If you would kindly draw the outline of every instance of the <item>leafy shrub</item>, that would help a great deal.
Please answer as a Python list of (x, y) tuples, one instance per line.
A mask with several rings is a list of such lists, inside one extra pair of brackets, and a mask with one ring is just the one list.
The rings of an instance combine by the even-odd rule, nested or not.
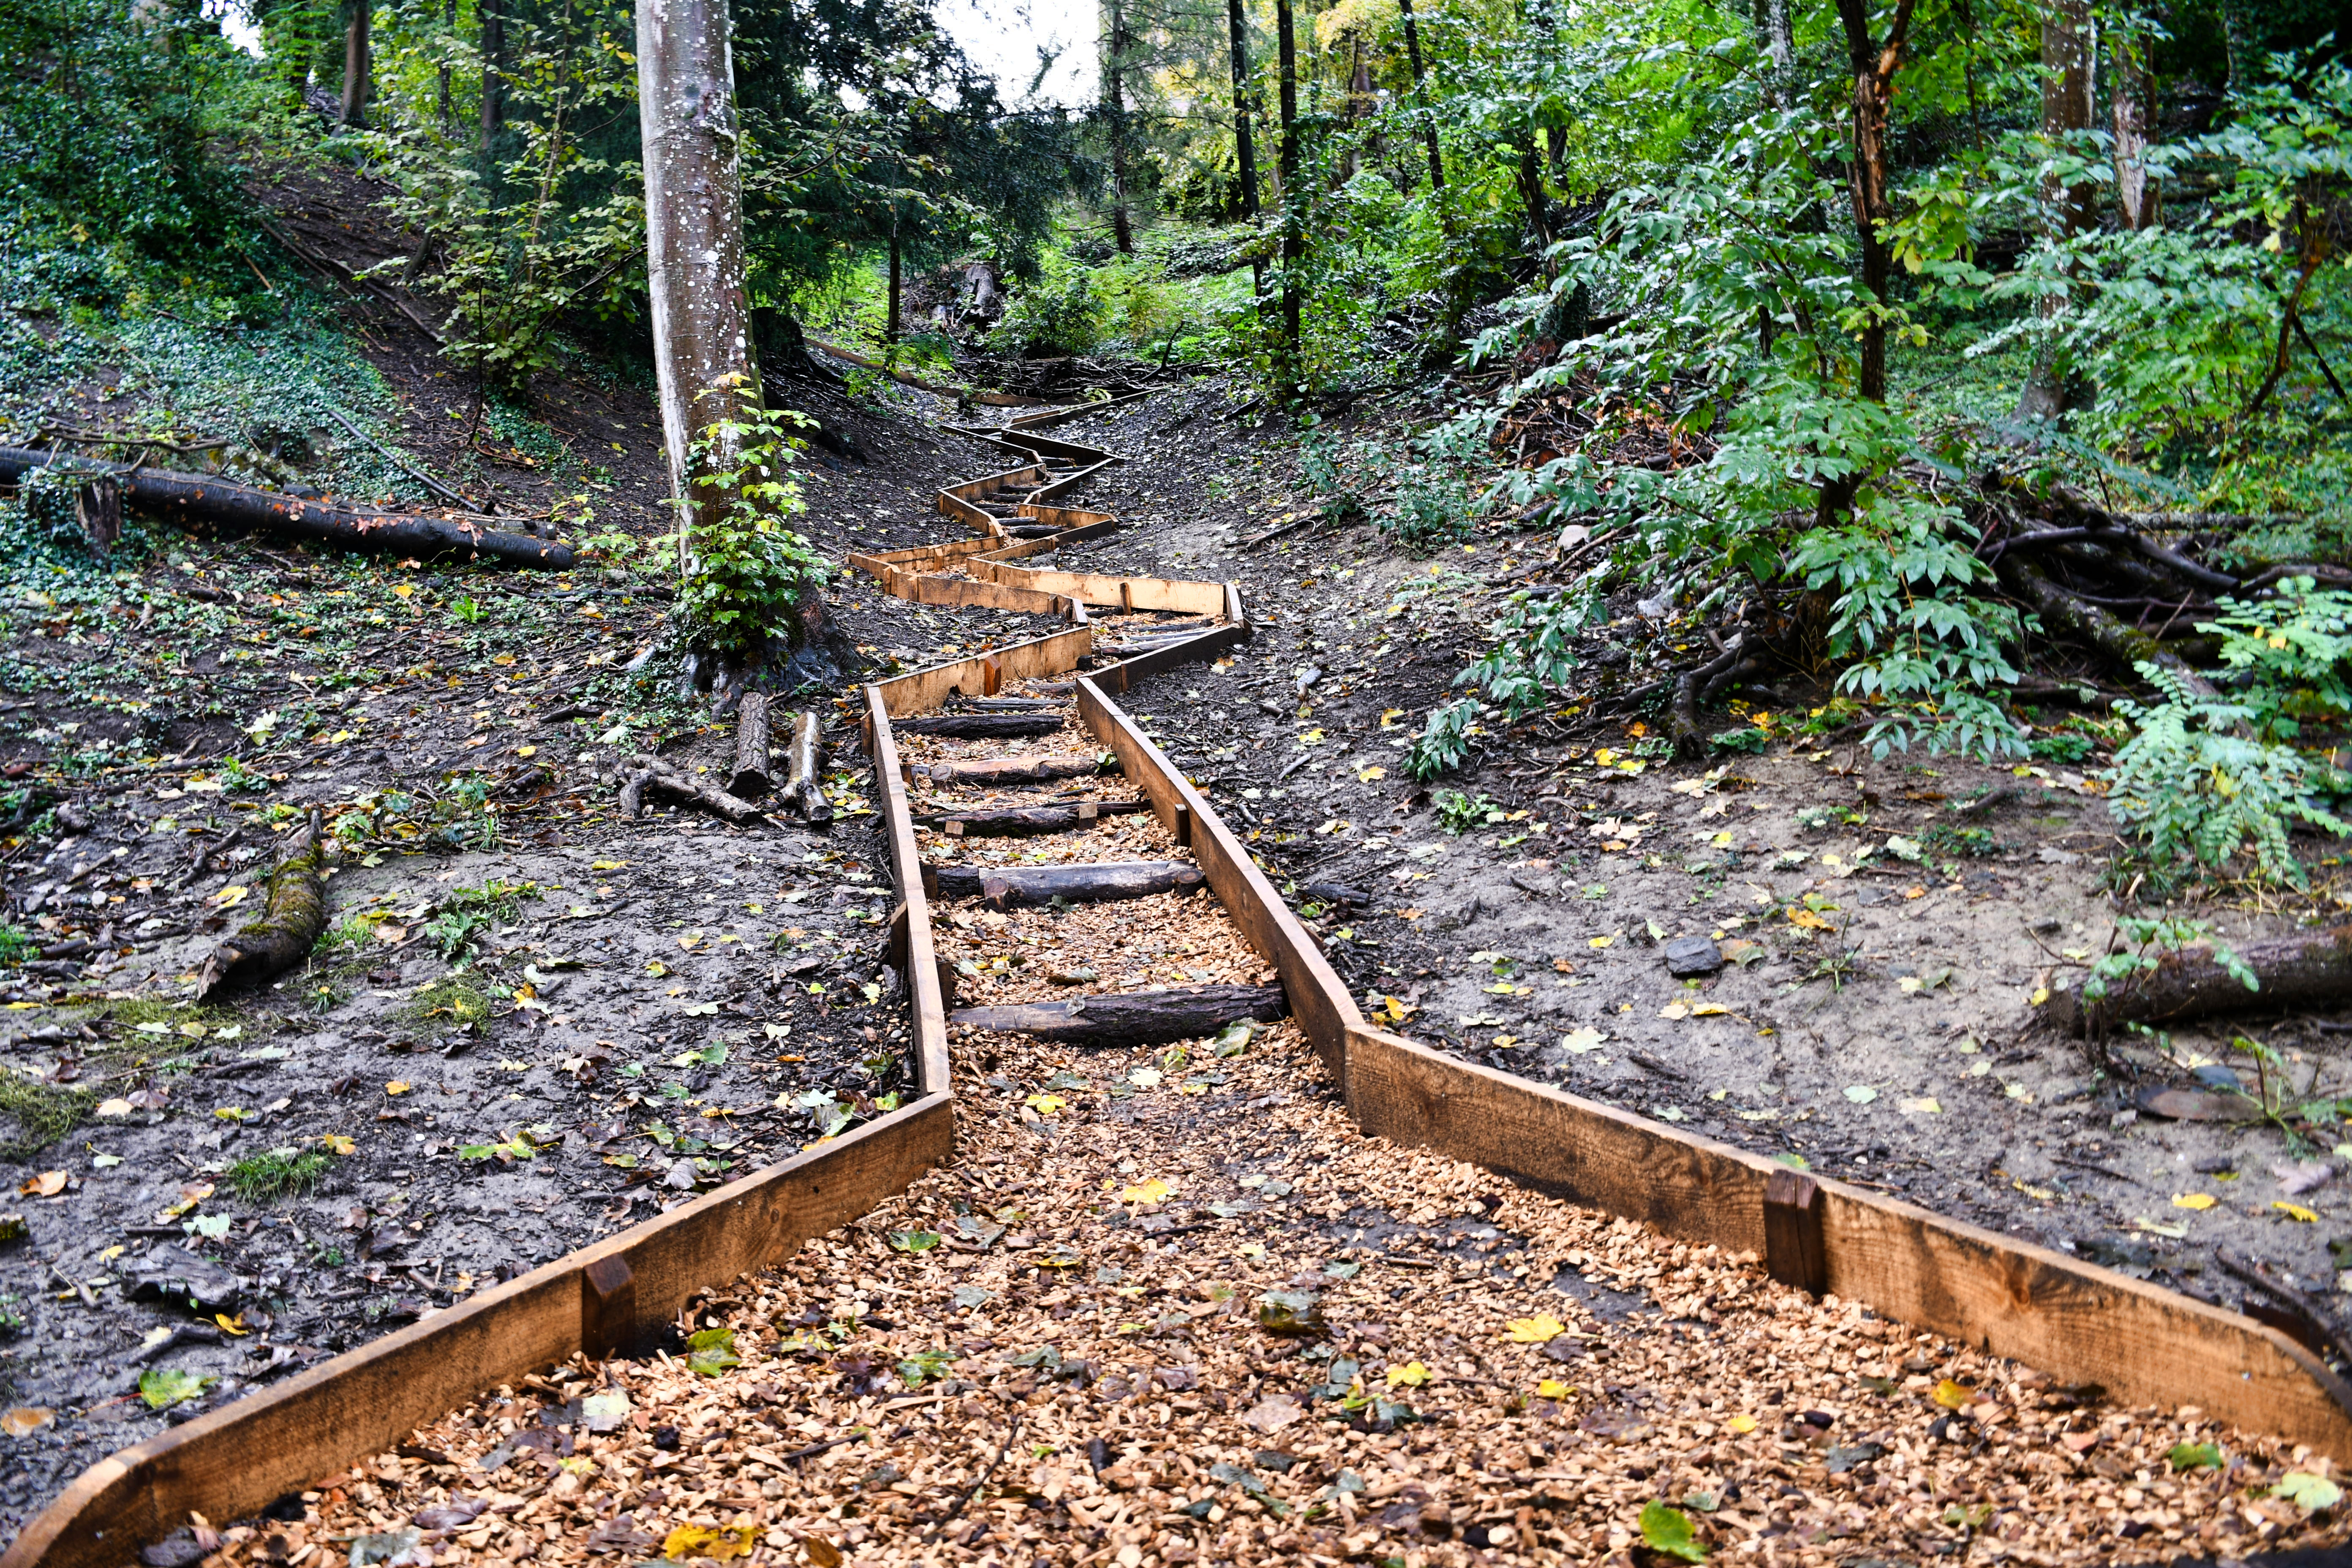
[(2074, 732), (2059, 732), (2032, 737), (2028, 743), (2028, 753), (2039, 759), (2070, 764), (2084, 761), (2095, 752), (2095, 743), (2089, 737)]
[(1503, 821), (1506, 813), (1485, 795), (1471, 796), (1459, 790), (1440, 790), (1433, 797), (1440, 825), (1447, 833), (1457, 836), (1482, 823)]
[(2252, 705), (2204, 700), (2172, 671), (2142, 662), (2137, 671), (2164, 695), (2153, 705), (2119, 699), (2116, 710), (2138, 726), (2105, 773), (2112, 812), (2141, 838), (2158, 872), (2168, 875), (2179, 862), (2216, 868), (2242, 852), (2251, 852), (2260, 879), (2301, 887), (2307, 880), (2288, 843), (2289, 826), (2299, 821), (2339, 835), (2352, 833), (2352, 826), (2315, 801), (2315, 767), (2310, 760), (2289, 746), (2249, 739), (2235, 732), (2257, 715)]
[(990, 343), (998, 350), (1028, 356), (1080, 355), (1094, 351), (1101, 332), (1105, 305), (1096, 295), (1090, 272), (1064, 261), (1047, 265), (1044, 275), (1015, 294), (990, 335)]
[(1414, 779), (1425, 782), (1458, 767), (1470, 752), (1479, 705), (1475, 699), (1464, 698), (1433, 710), (1422, 732), (1414, 738), (1407, 754), (1406, 770)]
[(2352, 689), (2347, 689), (2344, 668), (2352, 655), (2352, 592), (2317, 589), (2309, 576), (2282, 581), (2277, 595), (2250, 604), (2222, 599), (2223, 613), (2215, 622), (2200, 623), (2198, 629), (2220, 635), (2221, 662), (2242, 676), (2244, 697), (2257, 734), (2278, 739), (2294, 736), (2305, 720), (2338, 720), (2352, 712)]

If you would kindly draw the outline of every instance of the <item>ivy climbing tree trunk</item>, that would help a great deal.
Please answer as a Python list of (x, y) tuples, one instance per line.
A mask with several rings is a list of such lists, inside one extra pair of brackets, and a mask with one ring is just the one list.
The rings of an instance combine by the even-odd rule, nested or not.
[(352, 13), (346, 29), (344, 73), (340, 110), (341, 123), (353, 128), (363, 126), (372, 75), (372, 0), (353, 0)]
[(727, 0), (636, 0), (636, 44), (647, 235), (648, 282), (659, 399), (674, 494), (678, 501), (682, 547), (698, 525), (718, 525), (729, 510), (730, 499), (693, 482), (697, 472), (732, 470), (737, 454), (727, 449), (695, 454), (696, 437), (721, 421), (737, 424), (756, 406), (742, 244), (739, 150)]
[(1278, 100), (1280, 132), (1277, 163), (1284, 205), (1281, 293), (1284, 379), (1292, 388), (1297, 384), (1301, 335), (1301, 294), (1297, 274), (1304, 254), (1297, 174), (1299, 154), (1297, 93), (1297, 53), (1292, 0), (1276, 0), (1278, 60)]
[[(1419, 40), (1417, 25), (1411, 0), (1399, 0), (1417, 110), (1421, 119), (1433, 192), (1442, 191), (1444, 186), (1444, 177), (1435, 119), (1427, 103), (1423, 79), (1424, 70)], [(1237, 16), (1239, 0), (1234, 0)]]

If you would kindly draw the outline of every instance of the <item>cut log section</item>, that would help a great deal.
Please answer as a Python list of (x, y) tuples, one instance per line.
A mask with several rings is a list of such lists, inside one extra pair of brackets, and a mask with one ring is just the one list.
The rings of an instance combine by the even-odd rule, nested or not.
[(1281, 986), (1216, 985), (1132, 994), (1087, 995), (1065, 1001), (979, 1006), (953, 1012), (950, 1022), (977, 1029), (1024, 1034), (1055, 1043), (1107, 1047), (1156, 1045), (1208, 1037), (1244, 1019), (1272, 1022), (1287, 1015), (1287, 1001)]
[(270, 875), (266, 905), (260, 916), (215, 947), (198, 972), (196, 1000), (201, 1002), (220, 990), (257, 984), (289, 970), (310, 952), (327, 924), (321, 879), (323, 839), (320, 813), (314, 807), (306, 825), (292, 837)]
[(958, 739), (1013, 739), (1036, 737), (1055, 733), (1064, 728), (1065, 719), (1055, 714), (993, 713), (944, 714), (895, 721), (893, 727), (901, 733)]
[(984, 786), (1049, 783), (1070, 778), (1120, 773), (1120, 766), (1115, 758), (1108, 761), (1094, 755), (1049, 754), (968, 762), (908, 765), (904, 771), (909, 782), (927, 783), (936, 789), (963, 785)]
[(1173, 860), (1023, 867), (986, 868), (950, 865), (925, 868), (925, 878), (940, 899), (984, 898), (1000, 907), (1047, 904), (1057, 898), (1069, 902), (1103, 901), (1136, 899), (1200, 887), (1203, 878), (1196, 866)]
[(771, 784), (770, 700), (765, 693), (747, 691), (739, 704), (736, 758), (733, 773), (727, 787), (730, 794), (745, 799), (766, 793)]
[(2128, 1022), (2160, 1024), (2230, 1012), (2282, 1011), (2340, 1004), (2352, 997), (2352, 923), (2236, 949), (2237, 956), (2259, 983), (2253, 989), (2215, 960), (2209, 946), (2200, 944), (2162, 956), (2152, 972), (2110, 984), (2107, 997), (2086, 1002), (2078, 988), (2053, 994), (2044, 1014), (2057, 1026), (2077, 1033), (2101, 1032)]
[(570, 571), (574, 565), (573, 551), (564, 544), (484, 528), (470, 521), (355, 509), (331, 501), (285, 495), (208, 478), (24, 448), (0, 447), (0, 482), (14, 483), (28, 472), (58, 463), (75, 473), (111, 474), (119, 483), (124, 506), (177, 523), (199, 522), (257, 528), (342, 548), (435, 557), (490, 558), (516, 565)]
[(792, 741), (788, 752), (788, 775), (781, 798), (784, 806), (813, 825), (831, 822), (834, 815), (818, 782), (821, 767), (821, 750), (817, 717), (812, 710), (795, 716)]
[(966, 810), (946, 808), (913, 818), (919, 826), (938, 829), (951, 837), (1025, 837), (1059, 833), (1084, 828), (1102, 817), (1150, 810), (1148, 800), (1129, 800), (1021, 807), (1003, 807)]

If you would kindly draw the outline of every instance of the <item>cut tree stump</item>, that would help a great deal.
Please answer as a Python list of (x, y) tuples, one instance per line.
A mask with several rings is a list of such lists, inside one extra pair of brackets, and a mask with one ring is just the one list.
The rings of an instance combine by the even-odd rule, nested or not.
[(1058, 833), (1089, 826), (1101, 817), (1150, 811), (1150, 803), (1141, 799), (1024, 807), (1003, 807), (968, 810), (947, 809), (913, 818), (919, 826), (939, 829), (952, 837), (1025, 837)]
[(782, 805), (813, 825), (830, 822), (834, 815), (818, 782), (822, 761), (817, 716), (811, 710), (795, 715), (792, 740), (788, 749), (787, 779), (781, 795)]
[(1282, 987), (1219, 985), (1130, 994), (1085, 995), (1066, 1001), (980, 1006), (953, 1012), (950, 1022), (978, 1029), (1023, 1034), (1055, 1043), (1108, 1047), (1161, 1044), (1212, 1036), (1229, 1025), (1245, 1019), (1271, 1022), (1285, 1016), (1289, 1008)]
[(2251, 989), (2213, 959), (2210, 946), (2201, 943), (2161, 957), (2153, 972), (2111, 984), (2108, 996), (2086, 1003), (2078, 988), (2053, 993), (2043, 1012), (2054, 1026), (2078, 1033), (2100, 1032), (2128, 1022), (2157, 1024), (2236, 1011), (2277, 1011), (2340, 1004), (2352, 997), (2352, 923), (2236, 948), (2237, 957), (2252, 972), (2260, 985)]
[(1151, 861), (1027, 867), (982, 868), (951, 865), (925, 868), (925, 880), (932, 885), (932, 896), (940, 899), (984, 898), (1000, 907), (1020, 904), (1045, 904), (1057, 898), (1071, 902), (1129, 900), (1200, 887), (1203, 877), (1197, 867), (1186, 862)]
[(745, 692), (739, 705), (735, 769), (727, 787), (730, 794), (745, 799), (766, 793), (771, 784), (770, 701), (765, 692)]
[(269, 876), (266, 905), (259, 917), (217, 945), (199, 970), (195, 1000), (201, 1002), (220, 990), (257, 984), (289, 970), (308, 955), (327, 924), (320, 871), (324, 841), (320, 810), (314, 807), (306, 825), (292, 836)]
[(899, 733), (960, 739), (1008, 739), (1034, 737), (1055, 733), (1064, 728), (1065, 719), (1057, 714), (966, 713), (896, 720), (892, 727)]

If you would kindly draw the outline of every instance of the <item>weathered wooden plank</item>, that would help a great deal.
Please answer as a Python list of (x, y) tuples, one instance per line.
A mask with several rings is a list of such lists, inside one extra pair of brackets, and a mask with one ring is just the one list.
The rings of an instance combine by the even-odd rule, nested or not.
[(1123, 693), (1140, 681), (1183, 665), (1202, 661), (1246, 639), (1246, 627), (1229, 624), (1163, 645), (1090, 672), (1090, 678), (1104, 689)]
[(999, 713), (979, 712), (900, 717), (893, 726), (901, 733), (969, 739), (1001, 738), (1031, 738), (1052, 734), (1062, 729), (1065, 721), (1061, 714)]
[(926, 781), (935, 788), (966, 784), (991, 785), (1042, 783), (1120, 772), (1115, 760), (1108, 766), (1097, 756), (1086, 754), (1043, 754), (1035, 755), (907, 766), (903, 773), (911, 780)]
[(192, 1510), (223, 1521), (251, 1515), (276, 1498), (354, 1460), (388, 1450), (421, 1426), (490, 1388), (562, 1361), (580, 1349), (593, 1312), (599, 1335), (633, 1343), (667, 1321), (693, 1294), (772, 1262), (899, 1192), (952, 1150), (952, 1101), (937, 1093), (808, 1152), (353, 1351), (97, 1463), (74, 1482), (0, 1554), (0, 1568), (116, 1568), (185, 1522)]
[(1073, 472), (1037, 487), (1029, 493), (1028, 500), (1033, 502), (1045, 501), (1081, 487), (1116, 461), (1124, 461), (1106, 457)]
[[(1119, 758), (1123, 772), (1150, 797), (1163, 824), (1188, 847), (1205, 880), (1253, 949), (1269, 960), (1282, 981), (1300, 1026), (1336, 1079), (1343, 1081), (1347, 1029), (1362, 1025), (1361, 1015), (1313, 937), (1301, 926), (1237, 837), (1153, 743), (1089, 676), (1077, 680), (1080, 721)], [(1212, 639), (1231, 630), (1223, 627), (1166, 651), (1167, 657), (1215, 646)]]
[(1124, 463), (1126, 459), (1103, 448), (1086, 444), (1064, 441), (1024, 430), (1008, 433), (992, 443), (1009, 449), (1040, 458), (1055, 458), (1081, 464)]
[(953, 695), (992, 695), (989, 671), (990, 660), (994, 660), (998, 684), (1067, 673), (1076, 669), (1078, 660), (1092, 649), (1094, 628), (1077, 626), (976, 656), (929, 668), (876, 683), (890, 716), (935, 711)]
[(1107, 817), (1150, 810), (1150, 802), (1109, 800), (1031, 806), (963, 807), (931, 803), (931, 808), (915, 816), (918, 826), (934, 828), (958, 837), (1031, 837), (1082, 830)]
[(1140, 400), (1152, 395), (1152, 388), (1112, 397), (1103, 401), (1081, 404), (1071, 407), (1053, 409), (1008, 420), (1006, 428), (1030, 429), (1067, 421), (1099, 413)]
[(959, 607), (984, 607), (1018, 613), (1066, 615), (1067, 597), (1018, 584), (971, 577), (954, 578), (928, 574), (915, 578), (916, 602)]
[(912, 1056), (923, 1092), (946, 1095), (950, 1089), (945, 1025), (947, 1003), (931, 931), (923, 873), (903, 777), (882, 689), (873, 684), (866, 687), (866, 723), (892, 875), (908, 914), (908, 934), (902, 971), (908, 995)]
[(1075, 598), (1089, 604), (1150, 611), (1220, 616), (1225, 608), (1225, 587), (1223, 583), (1089, 574), (991, 563), (987, 569), (995, 581)]
[(926, 868), (924, 881), (940, 899), (985, 898), (1003, 906), (1047, 903), (1057, 898), (1072, 902), (1129, 900), (1198, 887), (1204, 879), (1193, 865), (1177, 861), (1136, 861), (1011, 867), (933, 866)]

